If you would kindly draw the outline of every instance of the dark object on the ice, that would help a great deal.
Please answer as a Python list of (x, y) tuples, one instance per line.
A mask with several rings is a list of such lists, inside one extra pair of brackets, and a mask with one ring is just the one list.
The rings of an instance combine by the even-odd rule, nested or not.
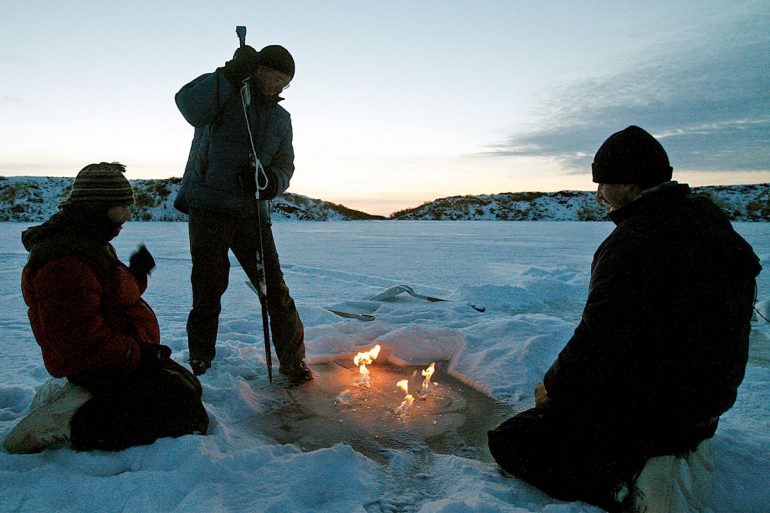
[[(408, 285), (402, 284), (391, 287), (380, 293), (364, 300), (352, 301), (348, 301), (325, 307), (325, 309), (343, 318), (351, 318), (367, 322), (375, 320), (374, 312), (379, 309), (383, 301), (389, 301), (404, 293), (416, 298), (432, 302), (451, 302), (451, 300), (420, 294), (416, 293), (412, 287)], [(467, 302), (466, 305), (479, 312), (485, 312), (485, 307), (475, 305)]]

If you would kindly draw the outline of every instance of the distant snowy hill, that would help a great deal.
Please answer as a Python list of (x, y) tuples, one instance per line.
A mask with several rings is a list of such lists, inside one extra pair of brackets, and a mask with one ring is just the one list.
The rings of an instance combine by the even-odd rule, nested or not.
[[(405, 220), (530, 220), (575, 221), (607, 220), (606, 208), (597, 203), (593, 191), (562, 191), (549, 193), (538, 192), (504, 193), (491, 195), (457, 196), (438, 199), (424, 204), (418, 207), (393, 213), (390, 218)], [(735, 221), (770, 221), (770, 183), (763, 184), (726, 186), (711, 186), (694, 188), (695, 192), (708, 195)]]
[[(389, 218), (403, 220), (540, 220), (549, 221), (606, 220), (606, 209), (596, 202), (594, 191), (562, 191), (549, 193), (537, 192), (504, 193), (491, 195), (459, 196), (438, 199), (417, 207), (393, 213)], [(33, 222), (45, 220), (57, 210), (58, 205), (68, 194), (73, 179), (66, 177), (0, 177), (0, 221)], [(709, 195), (734, 221), (770, 221), (770, 183), (750, 185), (695, 187), (696, 192)], [(178, 178), (148, 180), (131, 180), (137, 198), (132, 219), (140, 221), (186, 221), (186, 216), (173, 209), (173, 202), (182, 180)], [(290, 193), (286, 193), (272, 202), (274, 220), (304, 220), (319, 221), (387, 219), (328, 202)]]
[[(36, 222), (44, 220), (57, 211), (59, 203), (68, 195), (73, 179), (68, 177), (0, 177), (0, 221)], [(130, 180), (134, 188), (136, 203), (133, 212), (133, 220), (142, 221), (185, 221), (187, 217), (174, 209), (173, 203), (180, 186), (181, 178), (148, 180)], [(287, 193), (272, 202), (273, 219), (326, 221), (341, 220), (384, 219), (380, 216), (375, 216), (332, 203), (295, 194)]]

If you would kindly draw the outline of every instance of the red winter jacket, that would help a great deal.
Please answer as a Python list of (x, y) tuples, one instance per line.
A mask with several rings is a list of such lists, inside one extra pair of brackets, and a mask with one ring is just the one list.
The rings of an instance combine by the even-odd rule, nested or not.
[(160, 344), (160, 335), (158, 321), (153, 311), (141, 297), (147, 285), (145, 278), (141, 284), (123, 263), (119, 261), (111, 245), (70, 229), (50, 222), (28, 230), (21, 237), (31, 254), (22, 276), (22, 292), (29, 309), (28, 314), (34, 335), (41, 348), (45, 366), (53, 377), (76, 376), (94, 372), (104, 372), (124, 375), (136, 371), (140, 358), (140, 344)]

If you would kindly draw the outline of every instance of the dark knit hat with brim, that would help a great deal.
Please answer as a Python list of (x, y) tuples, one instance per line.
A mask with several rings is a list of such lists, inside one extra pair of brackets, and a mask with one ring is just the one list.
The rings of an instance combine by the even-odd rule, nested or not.
[(69, 196), (60, 206), (67, 206), (72, 205), (113, 207), (114, 206), (126, 206), (134, 204), (134, 196), (131, 184), (125, 177), (125, 165), (116, 162), (112, 163), (101, 162), (103, 163), (87, 165), (79, 172), (75, 179)]
[(278, 45), (269, 45), (259, 51), (259, 65), (261, 65), (289, 75), (290, 77), (294, 77), (295, 71), (295, 64), (293, 58), (285, 47)]
[(592, 174), (594, 183), (615, 184), (636, 184), (646, 188), (672, 180), (672, 169), (666, 152), (660, 143), (650, 134), (642, 128), (633, 125), (611, 135), (601, 146), (595, 156), (592, 165)]

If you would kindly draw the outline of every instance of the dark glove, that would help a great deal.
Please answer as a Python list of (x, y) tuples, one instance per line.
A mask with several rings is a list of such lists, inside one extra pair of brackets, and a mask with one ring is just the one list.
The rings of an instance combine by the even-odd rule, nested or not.
[(146, 278), (156, 266), (155, 260), (144, 244), (142, 244), (131, 256), (129, 262), (129, 270), (137, 279), (142, 280)]
[(159, 344), (140, 344), (141, 354), (137, 371), (142, 372), (151, 372), (160, 370), (170, 359), (171, 351), (170, 347)]
[(222, 70), (223, 73), (229, 82), (238, 90), (242, 80), (250, 76), (257, 67), (259, 60), (259, 53), (252, 47), (248, 45), (244, 45), (236, 50), (232, 60), (227, 61)]
[(278, 179), (276, 173), (270, 168), (265, 169), (265, 175), (267, 178), (267, 185), (263, 181), (265, 177), (260, 174), (259, 177), (259, 183), (260, 187), (265, 187), (264, 189), (260, 188), (259, 193), (259, 200), (273, 200), (278, 194)]

